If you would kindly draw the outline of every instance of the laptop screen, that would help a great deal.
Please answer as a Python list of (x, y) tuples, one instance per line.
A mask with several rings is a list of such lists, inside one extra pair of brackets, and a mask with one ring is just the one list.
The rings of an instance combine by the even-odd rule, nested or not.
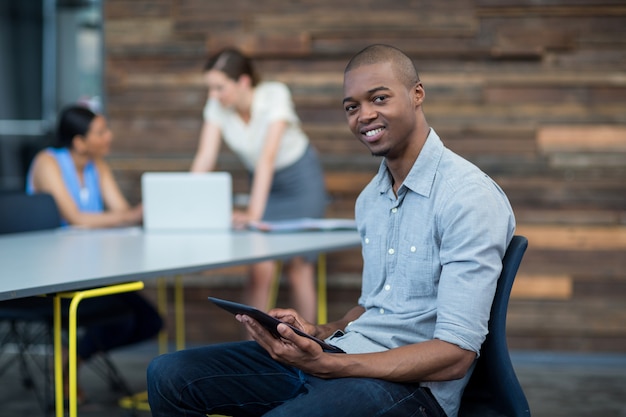
[(226, 172), (193, 173), (187, 172), (147, 172), (142, 175), (142, 198), (144, 214), (143, 226), (145, 230), (186, 230), (207, 231), (230, 230), (232, 222), (232, 176)]

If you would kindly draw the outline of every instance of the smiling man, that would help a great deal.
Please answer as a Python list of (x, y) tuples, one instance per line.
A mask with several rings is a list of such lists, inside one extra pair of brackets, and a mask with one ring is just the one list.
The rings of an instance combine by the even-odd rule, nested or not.
[(237, 315), (255, 341), (215, 345), (173, 353), (156, 358), (148, 369), (149, 399), (153, 416), (224, 414), (232, 416), (359, 416), (397, 416), (418, 415), (456, 417), (460, 399), (487, 332), (489, 313), (504, 253), (514, 233), (515, 221), (509, 202), (500, 188), (475, 166), (447, 149), (427, 122), (422, 107), (426, 95), (412, 60), (397, 48), (374, 44), (355, 55), (345, 68), (343, 106), (351, 131), (374, 155), (383, 157), (378, 173), (357, 198), (355, 217), (362, 240), (364, 264), (362, 290), (357, 305), (339, 320), (323, 325), (309, 324), (294, 310), (275, 309), (269, 314), (342, 349), (345, 353), (327, 353), (315, 341), (297, 335), (289, 326), (280, 323), (278, 339), (247, 315)]

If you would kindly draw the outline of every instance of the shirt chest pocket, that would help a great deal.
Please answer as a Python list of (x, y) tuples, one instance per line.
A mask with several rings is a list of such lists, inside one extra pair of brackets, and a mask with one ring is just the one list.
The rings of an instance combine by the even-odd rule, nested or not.
[(400, 273), (396, 285), (403, 293), (407, 298), (430, 295), (434, 293), (434, 284), (435, 274), (433, 270), (433, 256), (430, 246), (409, 241), (405, 239), (401, 239), (398, 251), (399, 259), (398, 269)]

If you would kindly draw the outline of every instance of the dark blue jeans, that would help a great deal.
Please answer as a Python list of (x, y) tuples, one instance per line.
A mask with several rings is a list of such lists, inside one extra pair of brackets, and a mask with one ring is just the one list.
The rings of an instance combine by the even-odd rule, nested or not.
[(147, 372), (149, 402), (153, 417), (178, 416), (203, 416), (217, 414), (232, 416), (311, 417), (338, 416), (347, 417), (380, 416), (391, 417), (432, 416), (445, 417), (444, 413), (428, 390), (416, 384), (403, 384), (368, 378), (352, 378), (322, 379), (308, 375), (295, 368), (275, 362), (256, 342), (236, 342), (185, 350), (159, 356), (152, 361)]

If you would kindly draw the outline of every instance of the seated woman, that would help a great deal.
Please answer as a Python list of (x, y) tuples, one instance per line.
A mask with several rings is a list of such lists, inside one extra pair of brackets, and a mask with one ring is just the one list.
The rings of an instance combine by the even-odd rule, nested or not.
[[(112, 137), (105, 118), (82, 106), (71, 106), (64, 109), (59, 117), (56, 147), (44, 149), (36, 155), (28, 173), (27, 190), (30, 194), (44, 192), (52, 195), (59, 209), (63, 224), (87, 228), (100, 228), (133, 225), (141, 222), (143, 214), (141, 204), (132, 208), (122, 194), (104, 157), (108, 154)], [(164, 324), (155, 307), (136, 292), (132, 292), (88, 299), (80, 303), (84, 312), (123, 310), (129, 312), (132, 318), (88, 326), (78, 343), (78, 363), (88, 360), (93, 354), (136, 343), (154, 337)]]

